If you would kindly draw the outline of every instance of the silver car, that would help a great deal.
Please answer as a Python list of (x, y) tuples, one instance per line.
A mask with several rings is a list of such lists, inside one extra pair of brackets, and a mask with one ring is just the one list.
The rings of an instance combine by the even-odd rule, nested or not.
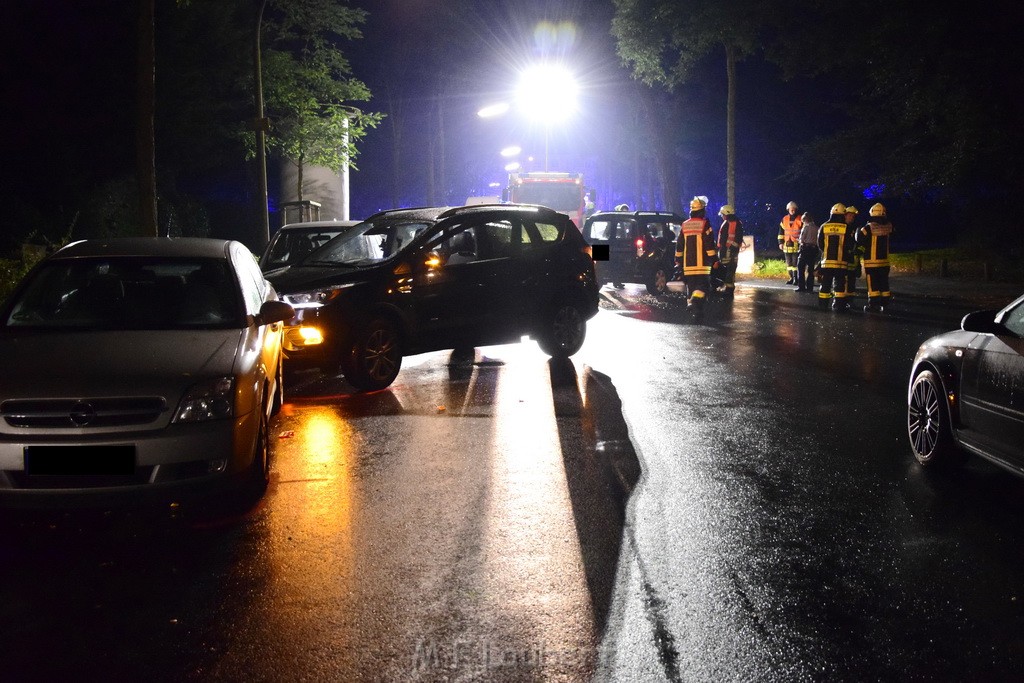
[(0, 505), (26, 506), (103, 501), (150, 493), (175, 497), (191, 492), (209, 493), (229, 489), (257, 498), (265, 489), (269, 474), (268, 420), (283, 402), (281, 323), (295, 314), (264, 278), (252, 253), (239, 242), (207, 239), (123, 238), (74, 242), (45, 259), (26, 276), (0, 310)]

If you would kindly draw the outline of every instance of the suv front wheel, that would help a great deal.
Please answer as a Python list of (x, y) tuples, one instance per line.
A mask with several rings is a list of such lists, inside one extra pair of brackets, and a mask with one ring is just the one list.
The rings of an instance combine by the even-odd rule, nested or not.
[(545, 323), (537, 339), (540, 348), (547, 354), (556, 358), (566, 358), (576, 353), (583, 345), (586, 335), (586, 320), (578, 308), (571, 304), (566, 303), (558, 305)]
[(357, 334), (350, 351), (342, 364), (342, 368), (348, 382), (361, 391), (372, 391), (382, 389), (393, 383), (401, 367), (403, 352), (401, 335), (396, 325), (388, 318), (377, 318), (372, 320)]

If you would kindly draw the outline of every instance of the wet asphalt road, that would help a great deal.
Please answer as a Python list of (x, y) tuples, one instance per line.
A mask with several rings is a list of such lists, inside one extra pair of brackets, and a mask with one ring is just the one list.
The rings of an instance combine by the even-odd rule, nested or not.
[(603, 680), (607, 681), (1017, 679), (1024, 670), (1023, 481), (978, 461), (951, 475), (919, 470), (906, 443), (904, 405), (910, 359), (922, 339), (952, 326), (972, 305), (908, 298), (891, 317), (816, 311), (813, 298), (781, 288), (741, 287), (735, 303), (715, 303), (701, 323), (688, 319), (676, 294), (656, 299), (630, 287), (608, 291), (582, 351), (568, 363), (551, 363), (532, 343), (477, 349), (473, 359), (440, 352), (410, 358), (391, 390), (354, 396), (343, 380), (309, 374), (292, 377), (290, 401), (274, 423), (274, 479), (261, 505), (240, 515), (189, 508), (9, 517), (0, 551), (0, 658), (10, 680)]

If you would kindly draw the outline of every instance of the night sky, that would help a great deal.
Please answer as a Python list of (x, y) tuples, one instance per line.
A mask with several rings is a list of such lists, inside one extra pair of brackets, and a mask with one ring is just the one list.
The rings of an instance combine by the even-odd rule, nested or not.
[[(475, 113), (482, 106), (509, 94), (518, 69), (541, 56), (556, 54), (577, 73), (581, 87), (579, 113), (570, 121), (549, 131), (550, 170), (585, 171), (589, 183), (598, 189), (598, 208), (610, 208), (621, 201), (638, 202), (630, 181), (636, 163), (653, 168), (653, 159), (632, 159), (633, 142), (622, 134), (627, 99), (638, 88), (618, 61), (609, 27), (614, 11), (611, 0), (514, 3), (480, 0), (477, 14), (458, 31), (424, 31), (437, 3), (426, 0), (360, 0), (370, 12), (364, 39), (344, 46), (356, 76), (368, 84), (375, 99), (360, 106), (372, 111), (397, 111), (364, 141), (351, 184), (351, 217), (362, 217), (394, 205), (422, 205), (428, 202), (424, 168), (437, 141), (436, 116), (443, 118), (447, 203), (462, 203), (469, 195), (494, 193), (486, 184), (504, 177), (498, 149), (515, 142), (534, 154), (534, 169), (542, 168), (543, 133), (512, 114), (500, 120), (480, 120)], [(134, 154), (135, 3), (124, 0), (51, 0), (44, 2), (8, 2), (0, 11), (0, 99), (3, 103), (2, 172), (0, 191), (5, 203), (67, 221), (74, 209), (65, 198), (102, 182), (119, 169), (132, 169)], [(796, 190), (775, 179), (786, 164), (783, 152), (827, 127), (819, 118), (781, 116), (784, 108), (798, 106), (810, 112), (824, 94), (812, 82), (783, 82), (773, 68), (753, 60), (739, 64), (740, 96), (738, 107), (738, 193), (746, 205), (763, 207), (772, 229)], [(684, 196), (709, 195), (713, 206), (725, 202), (725, 69), (721, 55), (711, 55), (699, 69), (700, 76), (683, 94), (693, 105), (685, 122), (694, 144), (686, 159)], [(538, 41), (536, 29), (542, 21), (571, 23), (573, 35), (553, 46)], [(427, 80), (415, 69), (422, 49), (444, 56), (445, 72)], [(21, 209), (0, 217), (0, 234), (15, 230), (9, 223), (27, 214)], [(394, 124), (400, 120), (404, 127), (397, 169), (394, 154)], [(869, 201), (862, 197), (826, 197), (820, 203)]]

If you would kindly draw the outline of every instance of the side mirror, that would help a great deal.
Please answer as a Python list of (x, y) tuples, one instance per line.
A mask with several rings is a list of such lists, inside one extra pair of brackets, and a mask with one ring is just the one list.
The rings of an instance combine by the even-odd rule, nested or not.
[(963, 318), (961, 324), (961, 329), (965, 331), (979, 333), (1002, 334), (1006, 332), (1002, 325), (995, 322), (995, 317), (998, 311), (994, 310), (984, 310), (970, 313)]
[(254, 319), (255, 324), (259, 326), (270, 324), (292, 319), (296, 314), (292, 306), (282, 301), (266, 301), (262, 306), (259, 313)]
[(424, 264), (427, 268), (432, 270), (441, 267), (445, 261), (444, 257), (438, 251), (432, 250), (425, 255)]

